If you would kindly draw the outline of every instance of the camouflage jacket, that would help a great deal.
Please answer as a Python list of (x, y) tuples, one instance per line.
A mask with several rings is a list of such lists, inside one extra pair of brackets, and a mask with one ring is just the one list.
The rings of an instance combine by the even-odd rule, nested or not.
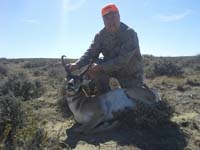
[(123, 23), (122, 24), (121, 22), (119, 31), (117, 33), (113, 33), (107, 32), (105, 28), (103, 28), (100, 32), (96, 34), (94, 39), (92, 43), (89, 48), (80, 59), (76, 62), (79, 68), (80, 68), (88, 64), (92, 60), (94, 61), (98, 59), (98, 58), (101, 52), (104, 57), (103, 58), (103, 64), (102, 62), (103, 69), (106, 73), (111, 74), (119, 78), (123, 78), (137, 76), (138, 73), (142, 75), (143, 75), (143, 70), (142, 57), (140, 53), (139, 44), (137, 34), (134, 30)]

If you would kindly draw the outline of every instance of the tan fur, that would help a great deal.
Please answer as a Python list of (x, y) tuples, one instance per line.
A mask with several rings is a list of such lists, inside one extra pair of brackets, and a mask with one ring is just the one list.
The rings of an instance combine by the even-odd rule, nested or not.
[(117, 79), (113, 77), (112, 76), (109, 80), (109, 85), (112, 91), (113, 90), (119, 88), (121, 88), (121, 86), (118, 80), (119, 79)]

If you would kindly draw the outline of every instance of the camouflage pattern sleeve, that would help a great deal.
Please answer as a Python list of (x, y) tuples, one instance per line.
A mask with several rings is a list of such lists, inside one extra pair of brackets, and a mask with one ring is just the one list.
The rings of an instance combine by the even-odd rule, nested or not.
[(102, 64), (103, 68), (104, 71), (109, 72), (117, 71), (123, 68), (127, 65), (129, 65), (129, 63), (131, 59), (135, 54), (140, 53), (139, 46), (139, 44), (137, 34), (134, 30), (129, 28), (126, 33), (123, 41), (124, 41), (122, 45), (121, 46), (116, 48), (115, 51), (118, 51), (119, 54), (118, 57), (117, 57), (106, 62)]
[(99, 34), (100, 33), (96, 34), (94, 39), (89, 48), (80, 59), (76, 61), (76, 65), (77, 64), (79, 69), (84, 66), (89, 64), (91, 60), (93, 60), (97, 59), (100, 53), (100, 38)]

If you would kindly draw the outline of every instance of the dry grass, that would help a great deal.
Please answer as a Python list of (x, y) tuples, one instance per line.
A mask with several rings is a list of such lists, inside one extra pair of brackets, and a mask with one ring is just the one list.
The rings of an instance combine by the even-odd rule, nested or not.
[[(0, 74), (1, 84), (5, 84), (12, 76), (22, 72), (26, 75), (28, 79), (20, 79), (21, 83), (39, 81), (41, 86), (46, 90), (43, 91), (38, 88), (31, 88), (40, 91), (39, 97), (29, 96), (26, 94), (23, 96), (28, 96), (29, 101), (24, 101), (20, 100), (21, 106), (18, 111), (24, 113), (23, 122), (23, 127), (18, 123), (6, 122), (3, 127), (0, 125), (1, 135), (0, 149), (28, 149), (69, 149), (73, 148), (86, 149), (107, 149), (111, 148), (124, 149), (173, 150), (173, 149), (180, 150), (198, 150), (200, 145), (200, 101), (199, 103), (200, 95), (200, 73), (198, 68), (200, 67), (199, 56), (191, 57), (176, 57), (168, 58), (149, 56), (144, 56), (146, 82), (149, 86), (158, 90), (164, 102), (152, 107), (147, 107), (142, 105), (135, 111), (131, 113), (122, 119), (124, 124), (122, 125), (120, 130), (94, 135), (75, 135), (71, 131), (75, 125), (73, 119), (70, 117), (65, 98), (64, 83), (65, 73), (58, 59), (0, 59)], [(177, 72), (172, 71), (163, 74), (155, 74), (154, 65), (159, 62), (166, 64), (159, 69), (163, 73), (162, 69), (169, 65), (165, 61), (178, 65), (182, 69), (181, 76), (177, 76)], [(3, 86), (0, 89), (1, 96), (6, 96), (2, 92)], [(18, 114), (11, 112), (10, 117)], [(3, 108), (9, 110), (10, 105)], [(176, 65), (174, 71), (178, 71)], [(12, 134), (9, 133), (13, 127)], [(12, 83), (18, 83), (12, 80)], [(75, 60), (68, 60), (72, 62)]]

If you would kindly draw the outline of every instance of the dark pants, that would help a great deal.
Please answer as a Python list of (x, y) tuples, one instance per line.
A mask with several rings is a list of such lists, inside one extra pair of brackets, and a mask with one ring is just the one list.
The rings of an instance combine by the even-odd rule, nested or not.
[(109, 85), (109, 81), (110, 77), (114, 77), (118, 79), (120, 84), (121, 84), (122, 89), (123, 88), (127, 88), (127, 89), (135, 87), (141, 87), (143, 84), (143, 79), (142, 75), (140, 76), (135, 77), (135, 76), (123, 78), (120, 78), (116, 76), (110, 75), (110, 76), (103, 72), (102, 72), (98, 74), (93, 81), (96, 86), (98, 93), (100, 93), (100, 94), (108, 92), (110, 89)]
[[(94, 80), (94, 82), (95, 84), (98, 92), (103, 93), (108, 92), (110, 90), (109, 83), (109, 78), (112, 77), (113, 77), (119, 80), (120, 83), (122, 88), (126, 88), (139, 87), (143, 86), (143, 72), (135, 74), (136, 75), (129, 75), (128, 77), (126, 76), (127, 77), (122, 77), (118, 76), (117, 71), (116, 73), (108, 74), (104, 72), (101, 72), (97, 74)], [(97, 59), (95, 63), (99, 64), (104, 63), (104, 60), (102, 59)]]
[[(141, 101), (145, 103), (152, 104), (159, 100), (156, 93), (146, 85), (144, 84), (143, 83), (143, 78), (144, 77), (140, 76), (137, 78), (133, 78), (135, 77), (129, 78), (117, 78), (119, 81), (121, 85), (121, 87), (127, 89), (128, 92), (127, 92), (129, 96), (133, 98)], [(97, 94), (100, 95), (109, 91), (110, 91), (109, 82), (109, 76), (104, 73), (101, 73), (96, 77), (94, 81), (97, 89)]]

